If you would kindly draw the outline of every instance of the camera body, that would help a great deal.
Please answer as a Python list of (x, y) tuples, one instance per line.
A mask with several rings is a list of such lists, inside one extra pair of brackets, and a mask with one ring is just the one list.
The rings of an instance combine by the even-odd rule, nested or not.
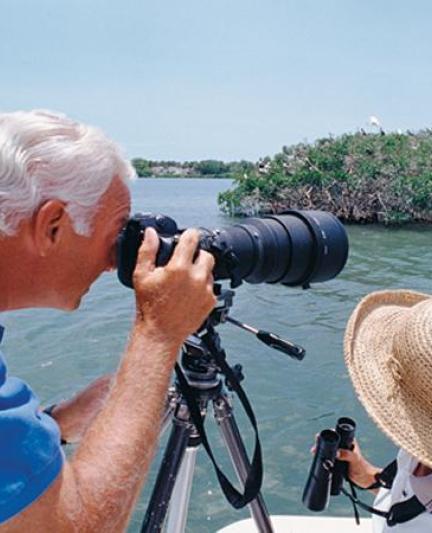
[[(213, 275), (215, 280), (230, 279), (232, 288), (239, 286), (244, 280), (250, 283), (279, 283), (290, 286), (300, 286), (307, 288), (311, 282), (325, 281), (333, 278), (343, 269), (348, 256), (348, 240), (344, 227), (334, 215), (320, 211), (293, 211), (280, 215), (269, 215), (265, 217), (245, 219), (243, 223), (220, 229), (199, 228), (201, 235), (198, 248), (213, 254), (215, 261)], [(138, 250), (147, 227), (152, 227), (158, 232), (160, 245), (156, 260), (157, 267), (165, 265), (171, 256), (182, 232), (173, 219), (165, 215), (148, 213), (144, 214), (138, 213), (130, 219), (119, 235), (117, 246), (117, 262), (119, 279), (126, 286), (133, 287), (132, 278), (137, 258)]]

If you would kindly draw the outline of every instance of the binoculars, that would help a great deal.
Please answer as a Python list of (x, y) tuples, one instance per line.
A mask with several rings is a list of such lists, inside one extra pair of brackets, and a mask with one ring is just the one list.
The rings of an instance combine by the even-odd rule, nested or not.
[(353, 449), (353, 444), (356, 426), (355, 421), (347, 417), (343, 417), (338, 419), (335, 430), (328, 429), (322, 430), (318, 437), (315, 454), (303, 494), (302, 502), (309, 510), (316, 511), (323, 511), (328, 505), (330, 495), (335, 496), (340, 494), (344, 480), (347, 476), (347, 463), (336, 459), (338, 449)]

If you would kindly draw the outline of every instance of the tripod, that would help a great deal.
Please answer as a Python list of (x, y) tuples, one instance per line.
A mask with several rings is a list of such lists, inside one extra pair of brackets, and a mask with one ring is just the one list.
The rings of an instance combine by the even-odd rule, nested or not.
[[(159, 533), (165, 525), (166, 533), (183, 533), (186, 523), (197, 450), (203, 439), (201, 432), (197, 429), (191, 409), (191, 392), (203, 418), (209, 410), (209, 403), (213, 404), (213, 414), (241, 485), (245, 486), (251, 466), (241, 435), (234, 417), (231, 403), (227, 390), (233, 386), (227, 379), (224, 385), (220, 374), (221, 369), (215, 356), (215, 349), (219, 355), (226, 356), (220, 345), (220, 339), (213, 326), (227, 319), (228, 308), (232, 305), (233, 291), (223, 290), (218, 297), (222, 304), (215, 308), (201, 328), (199, 332), (188, 338), (183, 347), (182, 354), (183, 379), (177, 372), (177, 380), (169, 392), (166, 412), (162, 424), (163, 432), (172, 420), (172, 427), (147, 510), (143, 521), (141, 533)], [(269, 515), (261, 493), (259, 491), (256, 496), (248, 505), (259, 532), (272, 533), (273, 529)], [(260, 340), (299, 359), (304, 355), (303, 349), (270, 333), (253, 330)], [(237, 382), (243, 378), (240, 365), (236, 365), (233, 370)], [(231, 321), (244, 327), (232, 318)]]

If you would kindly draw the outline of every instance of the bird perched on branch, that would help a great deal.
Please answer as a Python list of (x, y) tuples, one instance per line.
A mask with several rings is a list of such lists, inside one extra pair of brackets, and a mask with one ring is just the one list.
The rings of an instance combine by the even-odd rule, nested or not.
[(381, 124), (379, 120), (376, 116), (372, 115), (369, 118), (368, 122), (371, 127), (376, 127), (379, 131), (381, 135), (385, 135), (385, 131), (383, 129)]

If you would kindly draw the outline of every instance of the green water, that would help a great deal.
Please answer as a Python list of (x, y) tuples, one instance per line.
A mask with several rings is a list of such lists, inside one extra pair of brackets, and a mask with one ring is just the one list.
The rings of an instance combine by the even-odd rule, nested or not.
[[(269, 329), (304, 346), (308, 352), (303, 362), (294, 361), (261, 345), (252, 336), (229, 325), (220, 326), (220, 334), (230, 362), (243, 364), (246, 379), (244, 384), (258, 418), (265, 463), (264, 496), (271, 514), (306, 514), (300, 499), (311, 458), (309, 452), (315, 433), (334, 424), (336, 418), (343, 415), (354, 417), (358, 421), (360, 439), (365, 453), (379, 465), (390, 461), (394, 454), (394, 447), (374, 426), (354, 397), (342, 358), (342, 335), (347, 318), (359, 299), (372, 290), (398, 288), (432, 291), (432, 251), (430, 230), (423, 228), (390, 229), (352, 226), (348, 228), (350, 240), (350, 257), (346, 268), (338, 278), (305, 291), (270, 285), (244, 285), (237, 290), (232, 316), (264, 329)], [(124, 346), (133, 314), (133, 293), (118, 284), (115, 275), (106, 274), (98, 280), (78, 311), (72, 314), (43, 310), (21, 311), (2, 315), (2, 323), (7, 327), (4, 349), (11, 372), (27, 380), (46, 404), (66, 397), (99, 375), (115, 369)], [(133, 186), (134, 210), (162, 212), (173, 216), (181, 226), (197, 225), (215, 227), (228, 224), (230, 220), (219, 213), (216, 202), (217, 192), (226, 189), (230, 182), (226, 180), (138, 180)], [(189, 514), (188, 531), (196, 533), (210, 532), (248, 515), (247, 511), (234, 512), (225, 501), (204, 451), (199, 451)], [(149, 487), (156, 474), (155, 463), (130, 527), (129, 532), (138, 532), (149, 495)], [(207, 425), (219, 462), (229, 470), (229, 462), (211, 418)], [(342, 497), (332, 500), (328, 513), (351, 515), (350, 505)], [(235, 412), (250, 450), (251, 432), (235, 401)]]

